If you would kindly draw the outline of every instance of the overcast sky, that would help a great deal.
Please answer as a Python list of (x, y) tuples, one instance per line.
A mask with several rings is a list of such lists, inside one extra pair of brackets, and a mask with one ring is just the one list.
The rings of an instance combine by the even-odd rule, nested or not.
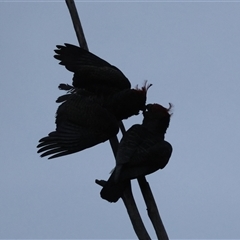
[[(159, 103), (167, 107), (169, 102), (174, 103), (174, 112), (166, 137), (173, 147), (173, 154), (167, 167), (147, 177), (155, 197), (165, 227), (171, 239), (202, 238), (209, 239), (240, 238), (240, 173), (240, 145), (240, 115), (239, 111), (240, 95), (240, 3), (178, 2), (76, 2), (90, 51), (121, 69), (130, 80), (133, 87), (147, 80), (154, 85), (148, 91), (148, 103)], [(99, 197), (100, 187), (94, 183), (95, 179), (108, 179), (110, 170), (114, 167), (114, 159), (108, 142), (72, 155), (53, 160), (41, 159), (37, 153), (36, 145), (39, 139), (55, 129), (55, 114), (58, 104), (54, 101), (63, 93), (57, 89), (59, 83), (71, 83), (72, 75), (53, 58), (55, 45), (66, 43), (78, 44), (65, 2), (8, 2), (0, 1), (0, 92), (1, 121), (0, 128), (0, 238), (26, 238), (131, 239), (136, 238), (122, 201), (112, 205)], [(156, 237), (149, 221), (138, 185), (133, 181), (133, 191), (141, 213), (152, 238)], [(123, 122), (127, 128), (142, 121), (143, 116), (139, 115)]]

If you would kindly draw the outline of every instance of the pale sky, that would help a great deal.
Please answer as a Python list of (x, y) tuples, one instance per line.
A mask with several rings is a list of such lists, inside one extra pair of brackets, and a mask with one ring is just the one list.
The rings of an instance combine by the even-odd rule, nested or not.
[[(85, 2), (77, 1), (76, 3), (90, 51), (121, 69), (131, 82), (133, 87), (137, 85), (141, 86), (145, 80), (153, 84), (148, 93), (148, 103), (158, 103), (167, 107), (169, 102), (174, 104), (174, 112), (165, 138), (173, 145), (173, 154), (166, 168), (146, 177), (150, 184), (168, 235), (172, 239), (221, 239), (240, 238), (240, 192), (239, 188), (240, 176), (240, 149), (239, 145), (240, 133), (240, 116), (239, 112), (240, 94), (240, 2), (166, 2), (110, 2), (106, 1)], [(100, 198), (100, 187), (94, 183), (95, 179), (107, 179), (111, 170), (114, 166), (114, 159), (108, 142), (72, 155), (53, 160), (38, 157), (36, 146), (39, 140), (55, 129), (55, 114), (58, 104), (54, 101), (63, 93), (57, 89), (59, 83), (71, 83), (72, 75), (53, 58), (55, 45), (65, 43), (78, 44), (67, 8), (64, 1), (24, 1), (18, 2), (0, 1), (0, 67), (1, 134), (0, 169), (0, 238), (76, 239), (132, 239), (136, 238), (122, 201), (112, 204)], [(148, 218), (145, 206), (137, 184), (133, 180), (133, 192), (144, 221), (152, 239), (156, 236)], [(143, 120), (140, 114), (124, 122), (126, 128)]]

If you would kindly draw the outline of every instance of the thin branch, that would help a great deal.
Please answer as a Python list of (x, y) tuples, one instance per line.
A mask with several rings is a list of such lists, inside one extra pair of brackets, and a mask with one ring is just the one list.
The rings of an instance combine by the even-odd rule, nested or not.
[(120, 121), (119, 126), (122, 133), (123, 136), (125, 132), (126, 132), (125, 127), (122, 121)]
[(75, 4), (74, 0), (66, 0), (67, 7), (68, 7), (73, 24), (76, 34), (80, 47), (86, 50), (89, 50), (88, 47), (83, 30), (80, 20)]
[(138, 181), (143, 197), (146, 204), (147, 208), (148, 215), (152, 223), (156, 233), (158, 239), (167, 240), (169, 239), (167, 233), (165, 229), (162, 221), (153, 195), (149, 184), (146, 179), (145, 176), (144, 177), (138, 178)]
[(116, 158), (116, 156), (118, 148), (119, 142), (117, 136), (115, 136), (110, 139), (109, 140), (113, 153), (115, 158)]
[[(122, 199), (124, 203), (131, 221), (136, 234), (140, 240), (151, 240), (151, 239), (145, 227), (143, 221), (142, 223), (141, 217), (137, 208), (137, 206), (134, 199), (131, 188), (131, 184), (129, 184), (127, 188), (126, 188), (122, 197)], [(139, 220), (137, 221), (134, 220)]]
[[(129, 183), (129, 186), (124, 193), (124, 195), (122, 198), (129, 215), (131, 221), (136, 234), (138, 238), (143, 240), (147, 240), (151, 239), (144, 225), (138, 210), (134, 199), (132, 193), (131, 189), (131, 185)], [(69, 10), (72, 20), (77, 37), (80, 46), (86, 50), (88, 50), (88, 48), (87, 44), (78, 14), (74, 1), (75, 0), (65, 0)], [(116, 154), (118, 146), (118, 141), (117, 136), (114, 138), (109, 140), (114, 154), (115, 157), (117, 155)], [(121, 122), (120, 127), (122, 132), (126, 132), (123, 124)]]
[[(138, 239), (143, 240), (151, 240), (151, 239), (142, 221), (141, 222), (141, 217), (137, 208), (137, 206), (132, 194), (131, 185), (130, 183), (126, 189), (125, 188), (124, 194), (122, 197), (122, 199), (124, 203), (131, 221), (133, 227)], [(106, 181), (102, 180), (95, 180), (95, 182), (99, 185), (103, 187), (105, 185)]]

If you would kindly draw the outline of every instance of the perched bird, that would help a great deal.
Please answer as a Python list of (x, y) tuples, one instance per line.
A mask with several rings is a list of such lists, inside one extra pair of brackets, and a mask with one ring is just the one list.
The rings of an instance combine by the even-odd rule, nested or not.
[(74, 153), (75, 153), (103, 142), (115, 136), (119, 130), (119, 125), (116, 117), (109, 112), (109, 111), (102, 107), (101, 101), (95, 96), (89, 96), (89, 93), (84, 90), (78, 90), (78, 93), (65, 95), (58, 98), (57, 102), (62, 102), (57, 111), (56, 116), (56, 130), (38, 141), (41, 143), (37, 147), (39, 148), (38, 153), (42, 153), (40, 157), (49, 156), (50, 159)]
[[(65, 65), (66, 69), (74, 73), (73, 77), (72, 88), (82, 88), (97, 95), (102, 95), (106, 96), (126, 89), (130, 89), (131, 85), (129, 81), (121, 71), (116, 67), (110, 64), (106, 61), (100, 58), (92, 53), (77, 46), (65, 43), (65, 46), (57, 45), (57, 49), (55, 51), (56, 55), (54, 57), (60, 61), (59, 65)], [(59, 87), (63, 89), (71, 87), (67, 84), (61, 84)]]
[(164, 140), (164, 137), (170, 121), (170, 115), (171, 103), (168, 109), (158, 104), (148, 104), (146, 107), (146, 111), (143, 113), (144, 117), (142, 124), (133, 125), (124, 135), (120, 142), (116, 157), (116, 165), (110, 177), (100, 192), (102, 198), (110, 202), (116, 202), (122, 195), (126, 187), (132, 179), (147, 175), (165, 167), (169, 160), (172, 152), (172, 148), (171, 144)]

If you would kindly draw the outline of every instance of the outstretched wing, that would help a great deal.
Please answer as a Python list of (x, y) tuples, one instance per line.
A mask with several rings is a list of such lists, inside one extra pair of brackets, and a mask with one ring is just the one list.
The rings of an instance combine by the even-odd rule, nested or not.
[(94, 92), (100, 88), (107, 88), (110, 93), (116, 91), (130, 88), (131, 86), (130, 82), (120, 70), (92, 53), (81, 48), (70, 44), (65, 44), (65, 46), (57, 45), (57, 49), (54, 51), (58, 54), (53, 57), (60, 60), (60, 64), (65, 66), (69, 71), (74, 72), (73, 81), (73, 86), (77, 88), (85, 88), (89, 90)]
[(49, 135), (39, 140), (40, 143), (37, 147), (39, 148), (38, 153), (42, 153), (41, 157), (50, 156), (49, 159), (50, 159), (66, 155), (80, 151), (105, 141), (117, 134), (118, 130), (118, 123), (114, 116), (109, 113), (106, 109), (102, 108), (99, 103), (98, 99), (77, 94), (69, 94), (62, 98), (65, 100), (58, 108), (56, 118), (56, 131), (49, 133)]

